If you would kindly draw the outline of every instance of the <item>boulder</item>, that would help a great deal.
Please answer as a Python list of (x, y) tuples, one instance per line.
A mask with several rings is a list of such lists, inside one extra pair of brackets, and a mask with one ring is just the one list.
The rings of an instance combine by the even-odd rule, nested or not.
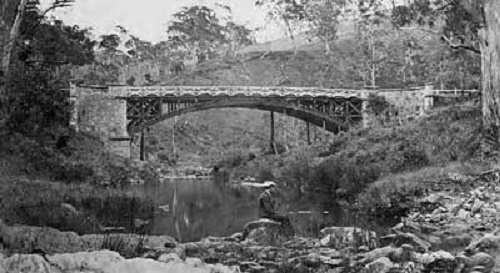
[(500, 249), (500, 236), (488, 235), (486, 235), (480, 239), (474, 242), (473, 242), (468, 246), (465, 249), (466, 252), (471, 253), (485, 252), (490, 254), (497, 253)]
[(274, 245), (285, 240), (278, 240), (280, 239), (279, 230), (266, 228), (265, 227), (261, 227), (256, 229), (251, 230), (250, 234), (247, 236), (246, 240), (249, 241), (253, 242), (259, 245)]
[(320, 245), (324, 247), (329, 247), (337, 249), (341, 249), (347, 247), (352, 247), (356, 249), (362, 246), (366, 246), (370, 249), (374, 249), (378, 247), (379, 243), (375, 232), (359, 228), (351, 227), (329, 227), (321, 230), (320, 232), (321, 236)]
[(159, 258), (158, 259), (159, 262), (169, 263), (172, 262), (180, 262), (181, 260), (181, 259), (177, 254), (173, 253), (169, 253), (165, 254), (161, 254)]
[(49, 254), (60, 253), (70, 253), (83, 251), (87, 250), (77, 234), (73, 232), (62, 232), (52, 228), (31, 227), (25, 226), (2, 226), (0, 229), (0, 239), (5, 249), (12, 253), (30, 253), (36, 250)]
[(87, 252), (70, 253), (60, 254), (56, 254), (46, 257), (46, 259), (52, 267), (53, 267), (67, 271), (77, 270), (81, 268), (85, 268), (87, 270), (98, 270), (125, 260), (125, 259), (115, 252), (104, 250), (105, 251)]
[(136, 234), (102, 234), (86, 235), (80, 236), (73, 232), (62, 232), (53, 228), (43, 227), (15, 226), (6, 226), (0, 222), (0, 240), (3, 244), (3, 247), (11, 253), (31, 253), (34, 251), (42, 252), (47, 254), (66, 253), (72, 253), (86, 251), (94, 251), (99, 250), (106, 246), (106, 242), (118, 240), (125, 244), (124, 249), (129, 249), (133, 252), (139, 245), (142, 249), (158, 251), (165, 249), (165, 245), (173, 246), (177, 245), (175, 241), (171, 236), (143, 236)]
[(203, 263), (198, 259), (189, 259), (185, 262), (175, 259), (168, 263), (161, 262), (150, 259), (138, 258), (127, 260), (122, 257), (117, 253), (109, 251), (99, 251), (97, 252), (85, 252), (61, 254), (49, 255), (44, 258), (40, 255), (28, 254), (16, 254), (7, 258), (0, 255), (0, 273), (22, 272), (25, 273), (59, 273), (63, 272), (74, 273), (88, 273), (92, 272), (107, 273), (135, 273), (140, 272), (157, 273), (161, 273), (165, 272), (174, 273), (188, 272), (193, 273), (233, 273), (238, 272), (238, 268), (231, 268), (219, 264), (215, 265), (208, 265)]
[(309, 267), (313, 267), (316, 268), (323, 264), (324, 265), (328, 265), (331, 267), (336, 267), (340, 266), (343, 262), (343, 260), (341, 259), (333, 259), (329, 257), (324, 256), (318, 253), (308, 253), (310, 254), (289, 259), (288, 262), (292, 264), (303, 264)]
[(425, 252), (429, 250), (431, 246), (430, 243), (423, 240), (414, 234), (395, 231), (397, 232), (380, 238), (381, 245), (387, 246), (388, 245), (392, 245), (396, 247), (400, 247), (404, 244), (409, 244), (415, 247), (416, 251), (421, 252)]
[(245, 238), (245, 242), (249, 243), (249, 242), (258, 244), (259, 245), (272, 245), (282, 243), (287, 240), (287, 237), (282, 234), (280, 224), (276, 222), (270, 220), (264, 219), (260, 219), (259, 221), (251, 222), (245, 225), (243, 233), (243, 238)]
[(387, 258), (385, 256), (374, 261), (369, 263), (365, 266), (365, 271), (363, 272), (370, 273), (385, 273), (389, 272), (392, 267), (396, 266)]
[(361, 253), (355, 256), (354, 259), (360, 263), (365, 264), (369, 263), (383, 257), (388, 257), (392, 255), (396, 255), (397, 252), (400, 251), (400, 248), (396, 248), (391, 246), (387, 246), (387, 247), (378, 248), (366, 253)]
[(139, 258), (134, 259), (126, 260), (110, 266), (103, 268), (102, 271), (104, 273), (135, 273), (139, 272), (158, 273), (162, 273), (166, 272), (173, 273), (182, 273), (186, 272), (195, 273), (210, 273), (214, 272), (227, 273), (236, 273), (235, 269), (225, 267), (218, 265), (217, 267), (217, 271), (215, 271), (213, 266), (205, 265), (195, 265), (195, 266), (182, 262), (163, 263), (159, 262), (149, 259)]
[(436, 251), (438, 252), (425, 253), (421, 254), (419, 253), (415, 253), (414, 256), (414, 261), (425, 265), (433, 263), (437, 261), (454, 261), (455, 257), (450, 253), (445, 251)]
[(0, 257), (0, 273), (22, 272), (25, 273), (55, 273), (57, 269), (53, 268), (44, 258), (38, 255), (16, 254), (8, 258)]
[(247, 239), (248, 235), (252, 232), (251, 231), (256, 229), (263, 228), (267, 229), (271, 231), (279, 231), (280, 227), (280, 223), (267, 219), (263, 218), (256, 221), (250, 222), (245, 225), (243, 229), (242, 239)]
[(475, 271), (484, 273), (488, 273), (492, 272), (495, 265), (495, 262), (491, 255), (486, 253), (480, 252), (469, 257), (463, 253), (457, 255), (457, 259), (460, 264), (461, 268), (461, 272), (470, 272)]

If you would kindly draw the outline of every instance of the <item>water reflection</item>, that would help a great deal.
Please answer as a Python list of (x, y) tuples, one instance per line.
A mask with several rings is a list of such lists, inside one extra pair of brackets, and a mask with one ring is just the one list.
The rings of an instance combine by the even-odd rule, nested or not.
[[(258, 219), (258, 197), (261, 192), (262, 188), (232, 186), (214, 181), (214, 179), (170, 179), (154, 186), (148, 186), (148, 191), (154, 202), (155, 209), (153, 219), (149, 219), (150, 223), (148, 230), (151, 234), (161, 235), (165, 234), (173, 236), (180, 241), (194, 241), (209, 236), (228, 236), (236, 232), (240, 232), (245, 224)], [(342, 216), (342, 210), (333, 211), (331, 207), (329, 213), (324, 213), (324, 210), (315, 209), (314, 205), (304, 206), (307, 200), (293, 196), (293, 190), (279, 189), (277, 196), (281, 212), (288, 212), (297, 232), (301, 235), (315, 236), (326, 223), (337, 222)]]
[(179, 241), (189, 241), (196, 240), (209, 235), (214, 236), (226, 236), (242, 229), (245, 223), (256, 219), (257, 212), (256, 207), (256, 202), (259, 192), (245, 189), (231, 189), (218, 184), (211, 179), (171, 179), (152, 187), (151, 191), (155, 205), (154, 217), (151, 221), (150, 232), (154, 234), (165, 234), (174, 235)]

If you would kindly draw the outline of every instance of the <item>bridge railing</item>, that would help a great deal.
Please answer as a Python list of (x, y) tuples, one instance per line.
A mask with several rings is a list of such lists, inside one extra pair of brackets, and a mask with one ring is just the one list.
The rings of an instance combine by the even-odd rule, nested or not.
[(437, 95), (446, 95), (459, 96), (463, 96), (467, 95), (469, 96), (473, 94), (480, 94), (480, 90), (476, 89), (442, 89), (440, 90), (434, 90), (434, 93)]

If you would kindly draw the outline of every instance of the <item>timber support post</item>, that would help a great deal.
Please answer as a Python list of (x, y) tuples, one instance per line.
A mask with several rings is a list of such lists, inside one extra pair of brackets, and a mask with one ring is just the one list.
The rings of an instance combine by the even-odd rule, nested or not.
[(144, 161), (145, 159), (145, 144), (144, 129), (142, 129), (140, 135), (140, 161)]
[(308, 145), (311, 145), (310, 130), (310, 125), (308, 121), (306, 122), (307, 136), (307, 141)]
[(274, 111), (270, 111), (270, 127), (271, 125), (270, 132), (270, 143), (271, 151), (275, 153), (277, 152), (275, 148), (275, 126)]

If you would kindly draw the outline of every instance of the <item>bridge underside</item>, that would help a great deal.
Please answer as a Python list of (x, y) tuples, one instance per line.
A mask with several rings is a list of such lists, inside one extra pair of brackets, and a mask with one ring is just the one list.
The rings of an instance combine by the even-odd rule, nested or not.
[(163, 97), (127, 97), (127, 110), (128, 130), (131, 134), (141, 131), (143, 128), (151, 126), (161, 121), (180, 115), (192, 112), (207, 110), (217, 108), (245, 108), (279, 112), (311, 123), (318, 126), (322, 127), (331, 132), (337, 133), (340, 131), (345, 131), (361, 122), (363, 117), (362, 110), (363, 100), (357, 97), (348, 97), (300, 98), (292, 97), (288, 98), (278, 97), (264, 97), (260, 98), (238, 97), (225, 97), (221, 98), (207, 97)]

